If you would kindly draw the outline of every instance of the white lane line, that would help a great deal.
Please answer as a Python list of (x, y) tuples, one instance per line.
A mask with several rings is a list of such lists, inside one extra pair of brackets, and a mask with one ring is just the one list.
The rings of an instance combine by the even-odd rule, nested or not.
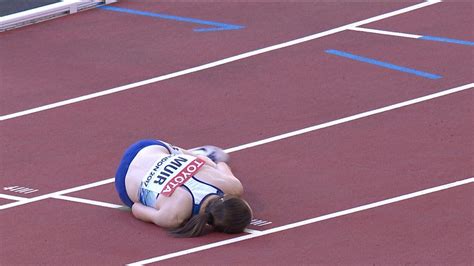
[(243, 231), (250, 234), (260, 234), (263, 232), (259, 230), (256, 230), (247, 228)]
[(26, 194), (26, 192), (31, 191), (33, 190), (29, 188), (23, 188), (21, 189), (15, 191), (15, 192), (23, 194)]
[[(62, 195), (58, 195), (50, 197), (56, 199), (69, 201), (73, 202), (86, 204), (103, 207), (115, 209), (129, 209), (127, 206), (123, 205), (119, 205), (106, 202), (99, 201), (81, 198)], [(261, 233), (261, 231), (247, 228), (243, 231), (250, 234), (257, 234)], [(25, 198), (15, 197), (20, 199), (22, 200), (27, 198)], [(1, 198), (3, 194), (0, 194)], [(6, 195), (4, 196), (8, 196), (10, 195)]]
[(443, 185), (426, 189), (419, 191), (368, 204), (337, 212), (301, 221), (265, 230), (257, 234), (251, 234), (225, 240), (180, 251), (164, 255), (151, 258), (128, 264), (126, 265), (142, 265), (162, 261), (168, 259), (186, 255), (234, 243), (283, 231), (322, 221), (335, 218), (342, 216), (359, 212), (382, 206), (417, 197), (451, 188), (468, 184), (474, 182), (474, 176), (466, 179)]
[(404, 107), (429, 100), (465, 90), (470, 89), (474, 87), (474, 83), (464, 85), (421, 97), (406, 101), (384, 107), (365, 112), (317, 125), (286, 133), (250, 143), (227, 149), (225, 151), (229, 153), (257, 146), (295, 136), (307, 133), (313, 131), (329, 127), (363, 118), (377, 114)]
[(38, 189), (32, 189), (28, 191), (23, 194), (28, 194), (38, 191)]
[(141, 81), (125, 85), (102, 91), (46, 105), (6, 115), (0, 116), (0, 121), (2, 121), (27, 115), (79, 102), (131, 89), (161, 81), (177, 77), (218, 66), (257, 55), (309, 41), (343, 31), (352, 28), (380, 20), (390, 17), (405, 13), (421, 8), (435, 4), (441, 1), (427, 1), (394, 11), (379, 15), (329, 30), (290, 41), (260, 49), (244, 53), (234, 56), (191, 68)]
[(5, 194), (1, 194), (0, 192), (0, 198), (11, 200), (18, 201), (26, 200), (27, 198), (15, 196)]
[(366, 28), (354, 27), (353, 28), (349, 28), (348, 30), (364, 32), (371, 33), (379, 34), (384, 35), (394, 36), (408, 38), (413, 38), (415, 39), (420, 38), (423, 36), (421, 35), (409, 34), (405, 33), (388, 31), (382, 30), (370, 29)]
[[(343, 118), (317, 125), (279, 135), (227, 149), (225, 151), (229, 153), (257, 146), (292, 137), (336, 125), (348, 122), (370, 116), (381, 113), (400, 108), (436, 98), (444, 96), (465, 90), (470, 89), (474, 87), (474, 83), (464, 85), (439, 92), (421, 97), (406, 101), (369, 111)], [(67, 189), (56, 192), (43, 195), (16, 202), (5, 204), (0, 206), (0, 210), (6, 209), (17, 206), (49, 198), (58, 195), (66, 194), (114, 182), (114, 178), (104, 180), (93, 183)]]
[(26, 199), (25, 200), (11, 203), (2, 205), (0, 206), (0, 210), (2, 210), (22, 205), (29, 203), (38, 201), (54, 197), (59, 195), (66, 194), (95, 187), (114, 182), (114, 178), (110, 178), (108, 179), (99, 181), (92, 183), (79, 186), (51, 193), (50, 193), (35, 197)]
[(104, 202), (92, 200), (81, 198), (74, 197), (62, 195), (54, 195), (56, 196), (52, 196), (52, 198), (69, 201), (74, 202), (87, 204), (97, 206), (111, 208), (115, 209), (122, 208), (126, 208), (126, 206), (120, 205)]

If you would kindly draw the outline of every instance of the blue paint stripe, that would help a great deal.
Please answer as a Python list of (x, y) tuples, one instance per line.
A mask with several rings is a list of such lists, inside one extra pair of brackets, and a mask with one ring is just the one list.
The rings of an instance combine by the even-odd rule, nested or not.
[(244, 28), (244, 26), (230, 25), (226, 27), (214, 28), (203, 28), (195, 29), (192, 31), (199, 32), (218, 31), (231, 30), (238, 30)]
[(431, 79), (437, 79), (441, 78), (441, 76), (409, 68), (396, 65), (389, 63), (384, 62), (373, 59), (360, 56), (336, 50), (326, 50), (326, 54), (327, 53), (344, 57), (358, 61), (364, 62), (372, 64), (391, 69), (416, 75)]
[(106, 10), (126, 13), (130, 14), (146, 16), (164, 19), (177, 21), (197, 24), (213, 26), (217, 28), (210, 28), (196, 29), (193, 31), (202, 32), (208, 31), (229, 30), (233, 30), (240, 29), (244, 28), (244, 26), (228, 24), (198, 19), (183, 17), (176, 16), (172, 15), (164, 14), (149, 12), (117, 7), (107, 6), (103, 6), (99, 8)]
[(423, 36), (417, 39), (419, 39), (433, 41), (443, 42), (459, 44), (463, 45), (474, 46), (474, 42), (467, 41), (455, 39), (445, 38), (441, 37), (429, 36)]

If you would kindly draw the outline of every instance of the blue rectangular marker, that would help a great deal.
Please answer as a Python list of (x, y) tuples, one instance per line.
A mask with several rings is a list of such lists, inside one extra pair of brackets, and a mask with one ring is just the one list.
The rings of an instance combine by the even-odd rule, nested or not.
[(327, 50), (324, 52), (331, 54), (340, 56), (355, 60), (376, 65), (390, 69), (408, 73), (412, 74), (431, 79), (437, 79), (441, 78), (441, 76), (409, 68), (400, 66), (385, 62), (380, 61), (373, 59), (360, 56), (341, 51), (330, 49), (332, 50)]
[(443, 42), (459, 44), (463, 45), (474, 46), (474, 42), (467, 41), (455, 39), (446, 38), (442, 37), (428, 36), (423, 36), (417, 39), (419, 39), (433, 41)]
[(162, 19), (178, 21), (209, 26), (213, 26), (213, 28), (202, 28), (194, 29), (194, 31), (199, 32), (217, 31), (232, 30), (238, 30), (244, 28), (244, 26), (238, 25), (228, 24), (217, 22), (198, 19), (177, 16), (165, 14), (156, 13), (125, 8), (116, 7), (112, 6), (103, 6), (98, 8), (105, 10), (125, 13), (144, 16), (153, 17)]

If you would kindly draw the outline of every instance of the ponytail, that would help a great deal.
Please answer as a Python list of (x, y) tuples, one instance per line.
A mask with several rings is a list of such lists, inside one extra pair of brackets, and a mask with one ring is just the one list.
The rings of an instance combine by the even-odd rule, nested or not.
[(183, 237), (193, 237), (202, 235), (206, 226), (208, 218), (208, 214), (203, 213), (205, 214), (198, 214), (190, 218), (185, 224), (178, 228), (169, 231), (172, 236), (185, 238)]
[(172, 236), (177, 237), (196, 237), (204, 234), (211, 229), (216, 231), (233, 234), (242, 232), (250, 223), (252, 214), (250, 208), (245, 201), (237, 197), (230, 196), (222, 197), (222, 196), (210, 200), (203, 213), (198, 214), (193, 216), (180, 227), (169, 231)]
[(169, 231), (172, 236), (181, 238), (188, 237), (194, 237), (199, 236), (204, 234), (206, 228), (212, 226), (214, 223), (214, 218), (210, 210), (217, 204), (222, 204), (222, 197), (220, 197), (215, 199), (211, 199), (206, 208), (204, 213), (195, 215), (193, 216), (179, 228), (173, 229)]

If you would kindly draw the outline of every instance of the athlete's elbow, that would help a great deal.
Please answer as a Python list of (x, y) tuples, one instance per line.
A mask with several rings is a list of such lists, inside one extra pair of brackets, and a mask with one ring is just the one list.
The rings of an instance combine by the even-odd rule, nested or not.
[(131, 210), (132, 208), (132, 213), (135, 218), (141, 220), (145, 222), (150, 222), (150, 220), (144, 208), (141, 204), (137, 203), (135, 203), (134, 205), (133, 203)]
[(177, 215), (165, 215), (167, 216), (162, 216), (158, 218), (158, 217), (153, 221), (156, 225), (161, 227), (170, 229), (179, 227), (184, 221), (185, 220), (181, 217)]

